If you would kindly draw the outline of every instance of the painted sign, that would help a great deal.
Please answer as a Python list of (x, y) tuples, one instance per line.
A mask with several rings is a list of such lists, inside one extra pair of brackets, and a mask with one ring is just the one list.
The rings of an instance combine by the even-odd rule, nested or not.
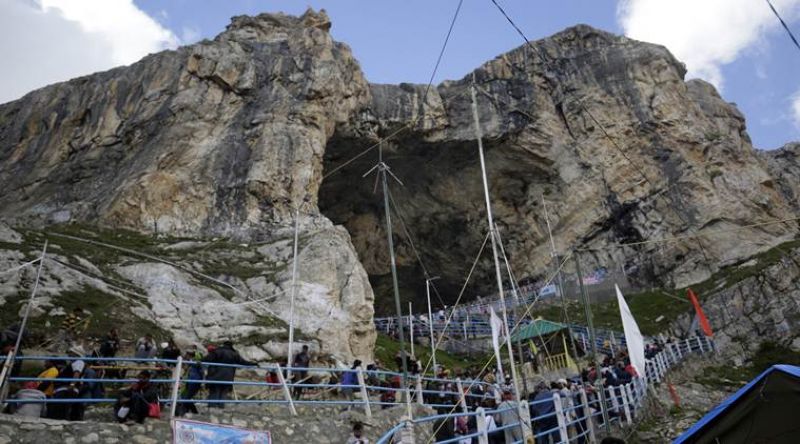
[(272, 444), (271, 437), (269, 431), (255, 431), (226, 425), (214, 424), (188, 420), (172, 420), (173, 444)]

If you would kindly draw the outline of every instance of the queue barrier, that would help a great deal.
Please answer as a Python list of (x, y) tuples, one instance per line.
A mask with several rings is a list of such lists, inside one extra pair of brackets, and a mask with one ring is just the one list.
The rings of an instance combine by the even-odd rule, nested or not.
[[(474, 416), (479, 419), (475, 428), (467, 434), (432, 442), (439, 444), (455, 443), (463, 439), (477, 438), (479, 444), (488, 444), (489, 434), (520, 426), (539, 442), (551, 438), (556, 443), (596, 443), (601, 429), (606, 427), (606, 417), (609, 426), (625, 428), (633, 427), (643, 413), (647, 384), (658, 384), (671, 367), (695, 353), (712, 353), (715, 348), (712, 340), (706, 337), (694, 336), (678, 342), (666, 343), (658, 353), (648, 359), (646, 364), (647, 376), (635, 376), (630, 382), (603, 388), (603, 397), (591, 386), (583, 387), (569, 392), (567, 396), (562, 397), (560, 393), (553, 393), (551, 398), (522, 402), (523, 407), (537, 413), (543, 407), (546, 412), (525, 418), (521, 414), (513, 424), (501, 425), (489, 432), (485, 426), (485, 414), (496, 414), (497, 411), (485, 411), (481, 408), (468, 412), (456, 411), (455, 407), (447, 415), (439, 415), (402, 422), (391, 429), (378, 440), (379, 444), (412, 442), (413, 436), (405, 441), (400, 433), (410, 426), (428, 421), (446, 418), (451, 421), (460, 416)], [(524, 438), (516, 442), (526, 442)]]
[[(417, 374), (408, 376), (403, 384), (403, 377), (401, 373), (375, 369), (314, 367), (252, 366), (177, 359), (173, 360), (150, 358), (115, 357), (111, 358), (62, 356), (17, 356), (15, 361), (84, 361), (88, 367), (108, 368), (114, 366), (120, 371), (131, 369), (137, 372), (145, 366), (156, 375), (149, 380), (160, 389), (159, 402), (170, 407), (170, 416), (175, 416), (177, 406), (182, 403), (229, 404), (286, 404), (295, 415), (295, 405), (363, 407), (366, 416), (371, 416), (372, 406), (384, 407), (405, 404), (403, 397), (414, 398), (416, 402), (435, 408), (445, 408), (460, 403), (465, 405), (466, 400), (488, 396), (458, 390), (463, 386), (460, 379), (439, 378)], [(181, 396), (180, 389), (183, 384), (225, 385), (234, 388), (247, 388), (261, 391), (256, 393), (259, 399), (186, 399)], [(138, 379), (129, 377), (65, 378), (43, 378), (23, 376), (8, 377), (4, 383), (47, 382), (60, 383), (96, 383), (105, 386), (118, 386), (135, 383)], [(184, 376), (183, 371), (190, 366), (202, 366), (206, 370), (212, 367), (226, 367), (242, 370), (234, 380), (191, 379)], [(56, 399), (34, 400), (8, 398), (5, 402), (11, 404), (40, 403), (72, 403), (91, 404), (114, 403), (116, 398), (77, 397)], [(470, 387), (480, 387), (484, 393), (494, 394), (496, 387), (481, 381), (466, 380)], [(341, 384), (347, 372), (356, 372), (356, 384)], [(392, 401), (380, 400), (380, 393), (391, 392), (396, 395)], [(277, 375), (279, 382), (269, 382), (264, 379), (269, 374)], [(283, 372), (294, 374), (296, 379), (287, 382)], [(313, 397), (321, 399), (302, 399), (303, 390)], [(133, 367), (118, 366), (125, 363), (139, 364)], [(336, 391), (340, 392), (346, 399), (331, 394)], [(282, 396), (274, 397), (276, 390), (282, 391)], [(301, 398), (293, 397), (294, 392), (301, 393)]]

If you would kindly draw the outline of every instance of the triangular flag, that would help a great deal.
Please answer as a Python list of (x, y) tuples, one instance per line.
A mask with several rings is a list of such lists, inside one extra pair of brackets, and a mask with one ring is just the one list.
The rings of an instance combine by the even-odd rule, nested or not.
[(634, 318), (617, 284), (615, 284), (616, 293), (626, 341), (628, 351), (631, 362), (638, 375), (645, 375), (646, 364), (644, 352), (644, 339)]
[(504, 381), (504, 376), (502, 366), (500, 348), (500, 336), (503, 326), (503, 322), (496, 314), (493, 308), (490, 305), (490, 323), (492, 335), (492, 344), (494, 351), (497, 364), (498, 374), (499, 375), (498, 382), (503, 383)]
[(687, 294), (696, 311), (698, 321), (704, 333), (708, 337), (712, 337), (713, 333), (708, 320), (705, 315), (695, 293), (690, 288), (687, 290)]

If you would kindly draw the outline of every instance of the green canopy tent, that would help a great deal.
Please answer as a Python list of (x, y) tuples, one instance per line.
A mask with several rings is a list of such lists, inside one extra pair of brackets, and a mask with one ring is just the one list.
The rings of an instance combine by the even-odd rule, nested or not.
[(535, 319), (530, 323), (519, 328), (512, 336), (512, 342), (522, 342), (527, 344), (532, 355), (548, 370), (555, 370), (565, 368), (578, 369), (570, 353), (570, 345), (573, 340), (570, 334), (569, 325), (543, 319)]

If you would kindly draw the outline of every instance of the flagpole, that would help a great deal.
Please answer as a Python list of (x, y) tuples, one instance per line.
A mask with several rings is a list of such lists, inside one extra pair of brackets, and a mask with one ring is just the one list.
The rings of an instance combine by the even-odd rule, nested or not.
[[(495, 228), (500, 249), (506, 268), (507, 273), (511, 286), (512, 293), (514, 297), (514, 316), (518, 325), (521, 325), (522, 320), (519, 315), (520, 298), (519, 293), (507, 256), (505, 252), (503, 242), (499, 230), (495, 224)], [(527, 381), (524, 372), (524, 356), (522, 346), (522, 340), (520, 336), (517, 341), (517, 349), (520, 360), (520, 369), (523, 373), (522, 379), (523, 389), (525, 393), (528, 393)]]
[(290, 304), (289, 325), (289, 339), (287, 355), (287, 379), (291, 379), (292, 375), (292, 370), (291, 370), (293, 354), (294, 330), (294, 313), (295, 299), (297, 290), (296, 283), (298, 256), (299, 222), (300, 206), (296, 207), (295, 217), (294, 232), (293, 255), (292, 275)]
[[(377, 171), (376, 184), (377, 187), (377, 180), (381, 181), (383, 194), (388, 248), (389, 248), (390, 266), (392, 277), (393, 290), (399, 337), (401, 358), (402, 362), (402, 384), (401, 393), (404, 393), (407, 401), (410, 399), (410, 391), (408, 385), (408, 374), (407, 353), (405, 343), (402, 309), (400, 300), (398, 280), (392, 228), (390, 203), (388, 191), (388, 185), (387, 174), (391, 174), (394, 179), (402, 185), (402, 182), (395, 176), (391, 172), (387, 164), (383, 161), (382, 154), (382, 141), (378, 147), (379, 160), (377, 164), (363, 175), (364, 178), (373, 171)], [(410, 418), (410, 402), (407, 402), (408, 408), (408, 413)]]
[(578, 358), (577, 348), (574, 339), (574, 334), (568, 313), (567, 305), (562, 276), (559, 256), (556, 249), (550, 223), (546, 202), (542, 194), (542, 201), (544, 213), (551, 249), (551, 257), (553, 258), (558, 284), (557, 291), (562, 303), (563, 312), (564, 318), (567, 324), (574, 356), (577, 361)]
[(411, 357), (416, 358), (414, 346), (414, 334), (413, 319), (412, 304), (413, 303), (409, 302), (409, 329), (410, 341)]
[(3, 378), (0, 379), (0, 403), (5, 401), (9, 385), (5, 382), (6, 375), (10, 375), (22, 341), (30, 312), (34, 303), (39, 284), (44, 261), (48, 244), (48, 240), (46, 238), (39, 261), (35, 282), (23, 316), (22, 322), (18, 331), (14, 347), (11, 353), (10, 359), (6, 360), (3, 370)]
[(479, 154), (484, 192), (487, 214), (488, 225), (490, 233), (497, 284), (502, 307), (503, 327), (510, 364), (515, 396), (518, 406), (521, 406), (521, 394), (519, 388), (519, 382), (515, 366), (513, 347), (508, 326), (508, 319), (504, 293), (500, 263), (497, 248), (497, 242), (492, 213), (488, 182), (482, 140), (475, 88), (474, 72), (472, 82), (470, 88), (472, 103), (472, 109)]
[(434, 340), (433, 321), (431, 302), (430, 293), (430, 282), (438, 277), (434, 277), (432, 278), (426, 278), (426, 293), (427, 297), (428, 319), (429, 328), (430, 336), (430, 341), (431, 351), (434, 373), (435, 376), (437, 371), (436, 350), (436, 345)]
[(594, 331), (592, 309), (591, 311), (589, 296), (583, 281), (582, 271), (578, 251), (573, 252), (576, 266), (576, 270), (584, 306), (587, 320), (587, 325), (589, 332), (592, 354), (592, 361), (594, 361), (596, 378), (595, 381), (595, 389), (600, 393), (601, 403), (601, 411), (606, 431), (609, 435), (611, 431), (607, 409), (607, 403), (605, 391), (602, 381), (602, 376), (597, 358), (597, 348), (595, 330)]

